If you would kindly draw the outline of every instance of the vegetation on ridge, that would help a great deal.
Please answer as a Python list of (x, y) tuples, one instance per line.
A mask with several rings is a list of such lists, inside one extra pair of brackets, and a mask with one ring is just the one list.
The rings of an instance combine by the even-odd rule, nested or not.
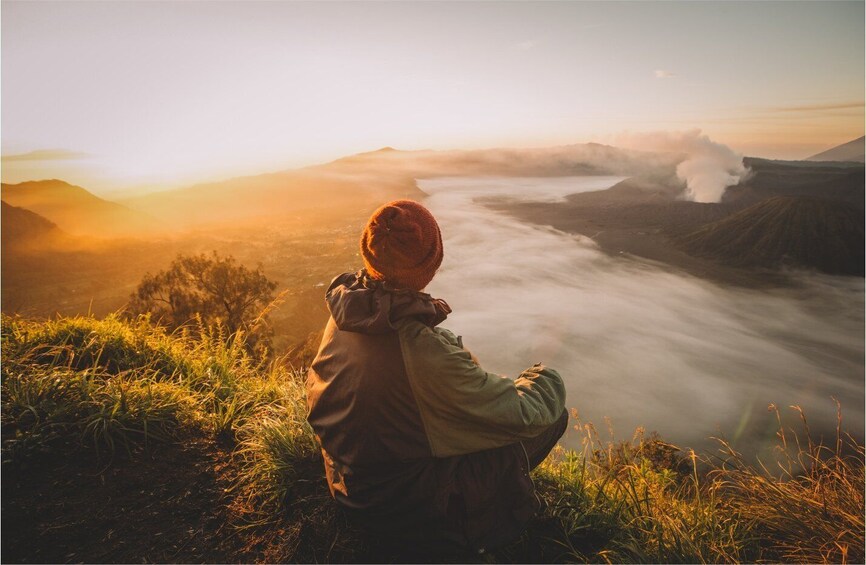
[[(251, 357), (240, 334), (227, 337), (205, 327), (167, 332), (140, 318), (128, 322), (112, 315), (104, 319), (78, 317), (36, 322), (2, 316), (2, 433), (4, 520), (3, 561), (253, 561), (385, 561), (406, 559), (388, 552), (386, 540), (371, 540), (348, 525), (327, 494), (317, 443), (307, 423), (302, 373), (278, 360), (264, 363)], [(840, 430), (834, 446), (817, 445), (780, 428), (779, 466), (755, 466), (723, 444), (718, 455), (685, 454), (653, 437), (639, 433), (625, 444), (604, 445), (589, 424), (578, 426), (586, 438), (583, 454), (558, 448), (533, 476), (546, 508), (515, 543), (482, 556), (452, 556), (456, 560), (539, 562), (731, 562), (754, 561), (860, 562), (864, 560), (864, 449)], [(197, 474), (214, 474), (214, 485), (194, 498), (190, 516), (210, 512), (216, 523), (196, 529), (167, 510), (170, 500), (148, 499), (146, 512), (128, 511), (108, 525), (98, 520), (109, 510), (73, 496), (80, 488), (96, 494), (110, 487), (85, 484), (86, 476), (111, 482), (111, 469), (131, 475), (159, 468), (139, 494), (131, 485), (126, 501), (148, 496), (147, 489), (165, 488), (188, 479), (188, 462), (165, 459), (193, 452)], [(89, 465), (95, 470), (58, 486), (39, 483), (73, 465)], [(28, 514), (28, 506), (63, 505), (61, 518)], [(37, 489), (51, 489), (50, 501), (25, 496)], [(151, 527), (135, 546), (128, 533)], [(98, 546), (103, 553), (87, 553), (86, 548)], [(78, 508), (80, 521), (67, 519)], [(110, 495), (124, 501), (122, 491)]]

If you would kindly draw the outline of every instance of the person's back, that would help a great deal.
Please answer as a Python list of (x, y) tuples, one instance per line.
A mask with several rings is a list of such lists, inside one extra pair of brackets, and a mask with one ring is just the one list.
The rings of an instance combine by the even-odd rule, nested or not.
[(397, 201), (381, 207), (372, 217), (360, 241), (366, 269), (336, 277), (325, 295), (332, 315), (307, 380), (309, 420), (322, 445), (326, 474), (333, 497), (360, 523), (373, 532), (412, 544), (415, 548), (432, 547), (470, 548), (493, 547), (516, 537), (539, 505), (528, 472), (546, 456), (567, 427), (563, 385), (558, 373), (539, 365), (526, 370), (516, 381), (485, 372), (451, 332), (437, 327), (451, 311), (445, 303), (420, 292), (431, 280), (443, 257), (440, 232), (431, 214), (415, 201)]

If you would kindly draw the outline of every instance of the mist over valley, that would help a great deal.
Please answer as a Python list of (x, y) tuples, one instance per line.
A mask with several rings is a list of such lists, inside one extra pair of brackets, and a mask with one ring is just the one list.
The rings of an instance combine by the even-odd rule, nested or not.
[[(756, 288), (704, 280), (667, 265), (635, 256), (606, 254), (594, 240), (547, 226), (523, 222), (482, 205), (492, 193), (518, 201), (543, 200), (550, 210), (562, 205), (568, 196), (598, 190), (600, 184), (616, 185), (617, 178), (575, 177), (555, 179), (437, 179), (419, 183), (431, 196), (426, 202), (441, 221), (447, 251), (444, 263), (429, 291), (448, 300), (454, 311), (445, 325), (464, 336), (464, 343), (489, 370), (513, 376), (532, 363), (543, 362), (559, 370), (566, 380), (570, 406), (576, 407), (582, 419), (606, 430), (609, 421), (619, 439), (628, 439), (637, 426), (656, 431), (675, 444), (698, 448), (714, 448), (709, 436), (726, 437), (744, 452), (756, 453), (775, 443), (775, 416), (766, 410), (769, 404), (802, 406), (810, 416), (813, 428), (830, 437), (835, 427), (835, 406), (830, 397), (842, 398), (849, 428), (860, 437), (863, 432), (863, 279), (790, 272), (786, 286)], [(580, 447), (581, 435), (571, 434), (571, 447)]]
[(3, 312), (33, 317), (89, 313), (100, 316), (122, 309), (144, 275), (164, 269), (176, 254), (220, 252), (251, 266), (259, 263), (284, 292), (271, 317), (275, 352), (302, 366), (315, 352), (327, 314), (322, 295), (333, 275), (360, 268), (357, 238), (369, 214), (384, 201), (406, 197), (424, 202), (440, 221), (445, 241), (445, 262), (428, 291), (450, 303), (455, 311), (444, 325), (458, 332), (488, 370), (514, 376), (527, 365), (542, 361), (560, 370), (569, 386), (569, 406), (600, 428), (607, 417), (622, 440), (638, 426), (658, 431), (669, 441), (697, 447), (709, 447), (708, 436), (722, 434), (747, 451), (758, 452), (774, 437), (767, 404), (804, 406), (820, 433), (833, 430), (833, 396), (841, 400), (850, 431), (863, 436), (863, 165), (851, 162), (785, 162), (741, 157), (695, 132), (625, 140), (635, 148), (583, 144), (527, 150), (403, 151), (387, 148), (301, 169), (239, 178), (110, 202), (59, 180), (3, 185)]
[[(569, 405), (598, 427), (608, 418), (619, 437), (627, 438), (636, 427), (659, 431), (667, 440), (701, 448), (711, 446), (708, 436), (722, 434), (749, 452), (758, 452), (775, 437), (767, 404), (803, 406), (821, 433), (832, 431), (836, 412), (830, 396), (841, 400), (851, 432), (863, 436), (863, 166), (855, 163), (780, 162), (746, 158), (732, 167), (730, 150), (692, 134), (666, 135), (660, 152), (587, 144), (533, 150), (401, 151), (387, 148), (304, 169), (236, 179), (147, 195), (114, 204), (58, 180), (3, 186), (3, 312), (38, 317), (89, 313), (101, 316), (123, 308), (143, 275), (163, 269), (176, 254), (217, 251), (250, 265), (257, 264), (286, 291), (272, 317), (275, 351), (302, 365), (314, 354), (327, 314), (321, 295), (333, 275), (360, 268), (356, 239), (368, 215), (384, 201), (405, 197), (423, 201), (440, 221), (445, 239), (445, 262), (428, 291), (448, 301), (455, 310), (445, 325), (460, 333), (488, 370), (513, 376), (530, 363), (545, 362), (560, 370), (569, 386)], [(694, 202), (707, 179), (727, 178), (716, 202)]]
[(866, 183), (864, 2), (183, 2), (2, 2), (2, 165), (0, 169), (0, 383), (3, 563), (866, 563)]

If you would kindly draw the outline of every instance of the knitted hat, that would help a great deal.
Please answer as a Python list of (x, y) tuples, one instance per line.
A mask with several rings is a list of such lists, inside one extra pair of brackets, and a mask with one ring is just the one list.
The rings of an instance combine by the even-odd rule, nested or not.
[(396, 200), (384, 205), (374, 212), (363, 231), (360, 242), (361, 252), (366, 270), (372, 278), (385, 281), (397, 287), (420, 291), (431, 281), (443, 258), (443, 248), (440, 230), (434, 217), (423, 205), (410, 200)]

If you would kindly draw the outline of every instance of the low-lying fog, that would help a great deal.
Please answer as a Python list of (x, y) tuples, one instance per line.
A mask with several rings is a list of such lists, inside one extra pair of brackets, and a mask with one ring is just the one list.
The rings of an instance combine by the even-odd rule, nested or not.
[[(607, 188), (621, 179), (611, 177), (576, 177), (568, 178), (511, 179), (447, 178), (419, 181), (419, 186), (431, 196), (425, 202), (441, 224), (446, 259), (427, 291), (449, 302), (454, 311), (443, 325), (458, 333), (488, 371), (514, 376), (533, 363), (542, 362), (560, 371), (568, 389), (567, 407), (577, 408), (581, 418), (604, 430), (609, 416), (617, 439), (629, 439), (637, 425), (659, 432), (664, 439), (682, 446), (709, 448), (717, 445), (708, 436), (725, 436), (746, 454), (764, 450), (774, 439), (775, 416), (767, 412), (768, 403), (778, 404), (791, 427), (797, 423), (787, 406), (797, 404), (804, 408), (813, 432), (831, 434), (835, 427), (833, 396), (842, 401), (845, 428), (862, 439), (864, 418), (864, 306), (863, 279), (804, 275), (797, 288), (757, 290), (720, 286), (653, 263), (603, 254), (590, 239), (523, 223), (474, 203), (477, 197), (498, 194), (530, 200), (556, 200), (570, 193)], [(581, 436), (571, 431), (565, 442), (579, 448)]]

